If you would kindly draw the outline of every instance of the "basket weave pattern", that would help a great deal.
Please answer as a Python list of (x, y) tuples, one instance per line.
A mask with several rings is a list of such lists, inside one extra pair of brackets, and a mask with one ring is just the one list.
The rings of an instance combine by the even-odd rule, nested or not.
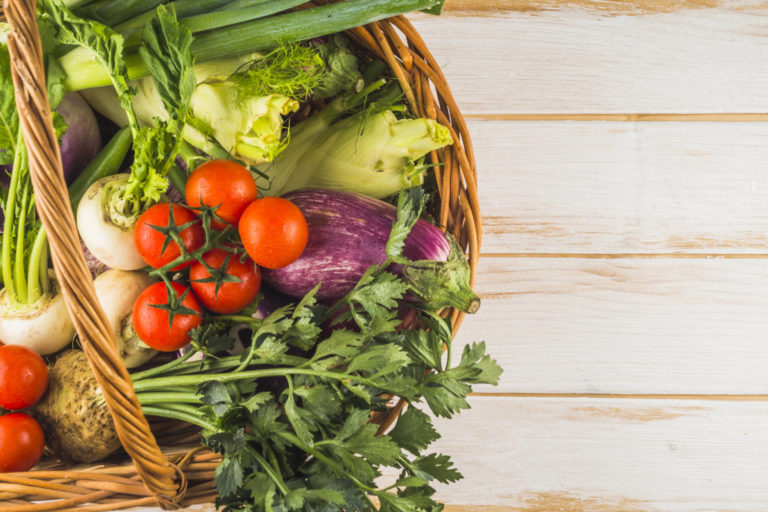
[[(57, 279), (93, 372), (103, 392), (121, 442), (132, 463), (126, 461), (78, 467), (66, 467), (56, 463), (43, 463), (30, 472), (0, 474), (0, 512), (51, 511), (108, 511), (144, 505), (157, 505), (169, 509), (214, 500), (216, 491), (212, 481), (220, 456), (199, 447), (199, 437), (175, 424), (164, 421), (150, 427), (136, 398), (129, 375), (118, 355), (117, 346), (99, 303), (83, 256), (63, 174), (58, 144), (54, 133), (46, 91), (41, 46), (37, 28), (35, 0), (5, 0), (4, 12), (11, 27), (8, 43), (12, 64), (17, 106), (27, 149), (37, 212), (47, 232)], [(475, 159), (465, 121), (458, 109), (443, 74), (418, 33), (405, 17), (396, 17), (351, 30), (347, 33), (357, 45), (384, 60), (400, 83), (412, 114), (433, 119), (449, 127), (455, 141), (454, 145), (430, 154), (439, 194), (432, 207), (432, 212), (439, 225), (455, 235), (467, 252), (473, 280), (479, 254), (481, 223), (478, 203)], [(385, 429), (394, 422), (404, 404), (401, 400), (389, 413), (373, 419)], [(464, 314), (448, 310), (456, 331)], [(315, 0), (314, 4), (326, 4), (327, 0)]]

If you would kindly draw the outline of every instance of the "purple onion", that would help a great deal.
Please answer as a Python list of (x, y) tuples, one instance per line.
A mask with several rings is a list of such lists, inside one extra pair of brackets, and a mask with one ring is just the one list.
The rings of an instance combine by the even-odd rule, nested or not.
[(69, 185), (97, 154), (101, 147), (101, 139), (99, 127), (95, 116), (91, 108), (78, 93), (69, 93), (64, 98), (56, 110), (64, 119), (67, 124), (67, 129), (61, 140), (60, 145), (65, 180)]

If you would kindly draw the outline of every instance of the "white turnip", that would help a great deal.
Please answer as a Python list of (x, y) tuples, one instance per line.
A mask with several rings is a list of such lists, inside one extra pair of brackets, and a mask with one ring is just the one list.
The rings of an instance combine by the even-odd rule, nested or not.
[(131, 272), (111, 269), (101, 274), (95, 279), (94, 284), (99, 301), (108, 319), (117, 341), (119, 354), (127, 368), (135, 368), (149, 361), (157, 352), (148, 347), (140, 341), (133, 328), (131, 318), (134, 302), (143, 290), (152, 282), (148, 274), (141, 272)]
[[(34, 304), (11, 304), (6, 289), (0, 290), (0, 343), (23, 345), (42, 355), (52, 354), (66, 347), (73, 339), (75, 330), (62, 296), (54, 286), (50, 292), (43, 294)], [(54, 272), (49, 272), (52, 279)]]
[(77, 224), (80, 235), (84, 243), (93, 256), (110, 268), (129, 271), (139, 269), (147, 266), (135, 247), (133, 235), (138, 215), (128, 216), (121, 214), (119, 200), (123, 188), (128, 181), (129, 175), (119, 174), (98, 180), (87, 190), (80, 202), (77, 212)]

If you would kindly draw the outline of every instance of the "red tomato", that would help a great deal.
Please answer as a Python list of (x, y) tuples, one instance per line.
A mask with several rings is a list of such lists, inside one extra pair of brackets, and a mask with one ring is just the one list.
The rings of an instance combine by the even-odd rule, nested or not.
[(45, 392), (48, 382), (48, 372), (45, 362), (41, 356), (32, 350), (23, 346), (15, 345), (0, 346), (0, 407), (9, 410), (18, 410), (34, 405)]
[(11, 413), (0, 417), (0, 472), (16, 472), (27, 471), (37, 463), (42, 456), (44, 444), (44, 436), (41, 428), (35, 419), (25, 413)]
[[(207, 267), (199, 262), (195, 262), (190, 269), (190, 275), (191, 287), (199, 301), (208, 309), (216, 313), (227, 314), (235, 313), (243, 309), (255, 300), (259, 292), (261, 283), (261, 275), (259, 269), (249, 257), (244, 256), (245, 260), (241, 261), (242, 256), (229, 253), (220, 249), (214, 249), (204, 254), (203, 259), (210, 267), (221, 270), (236, 278), (241, 282), (223, 282), (217, 292), (215, 282), (201, 282), (212, 277)], [(229, 259), (224, 268), (228, 255)]]
[[(202, 321), (201, 309), (197, 301), (192, 293), (187, 293), (182, 302), (182, 306), (195, 312), (195, 314), (188, 314), (178, 313), (174, 315), (173, 322), (169, 324), (169, 311), (154, 306), (168, 306), (168, 296), (165, 284), (160, 282), (149, 286), (141, 293), (134, 304), (132, 315), (133, 326), (139, 338), (152, 348), (156, 350), (168, 352), (177, 350), (188, 344), (190, 340), (188, 334), (190, 330), (199, 326)], [(178, 283), (172, 283), (173, 288), (179, 296), (189, 292), (188, 288)]]
[[(257, 187), (254, 180), (246, 168), (235, 162), (227, 160), (210, 160), (197, 168), (190, 176), (185, 187), (185, 198), (188, 205), (192, 207), (199, 207), (203, 205), (211, 207), (218, 207), (215, 214), (229, 224), (236, 224), (247, 207), (251, 202), (257, 199)], [(214, 220), (212, 226), (217, 229), (223, 229), (226, 224)]]
[(277, 197), (266, 197), (255, 201), (251, 203), (241, 217), (239, 224), (239, 233), (247, 253), (260, 266), (271, 269), (277, 269), (288, 265), (299, 258), (307, 244), (308, 236), (308, 227), (305, 217), (296, 205), (285, 199)]
[[(134, 241), (139, 253), (146, 263), (154, 268), (159, 268), (169, 263), (179, 257), (181, 253), (178, 244), (171, 240), (163, 251), (163, 247), (167, 236), (151, 226), (166, 228), (170, 225), (180, 226), (194, 221), (196, 223), (180, 231), (180, 237), (183, 244), (188, 251), (195, 251), (204, 245), (204, 232), (194, 212), (177, 204), (161, 203), (151, 207), (140, 216), (135, 227)], [(191, 266), (191, 261), (172, 269), (177, 270)], [(173, 224), (170, 223), (170, 217), (171, 205), (173, 213)]]

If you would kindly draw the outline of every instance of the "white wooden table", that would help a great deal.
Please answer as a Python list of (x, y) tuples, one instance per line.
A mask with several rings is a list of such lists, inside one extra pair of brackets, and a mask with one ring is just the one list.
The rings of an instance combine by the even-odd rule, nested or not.
[(442, 65), (470, 125), (477, 155), (485, 231), (478, 286), (484, 302), (480, 313), (464, 322), (458, 343), (485, 339), (505, 369), (499, 388), (481, 387), (471, 399), (472, 408), (454, 420), (436, 422), (444, 437), (436, 447), (452, 455), (466, 479), (438, 491), (450, 512), (511, 512), (768, 511), (768, 81), (768, 1), (757, 0), (449, 0), (443, 17), (411, 16)]

